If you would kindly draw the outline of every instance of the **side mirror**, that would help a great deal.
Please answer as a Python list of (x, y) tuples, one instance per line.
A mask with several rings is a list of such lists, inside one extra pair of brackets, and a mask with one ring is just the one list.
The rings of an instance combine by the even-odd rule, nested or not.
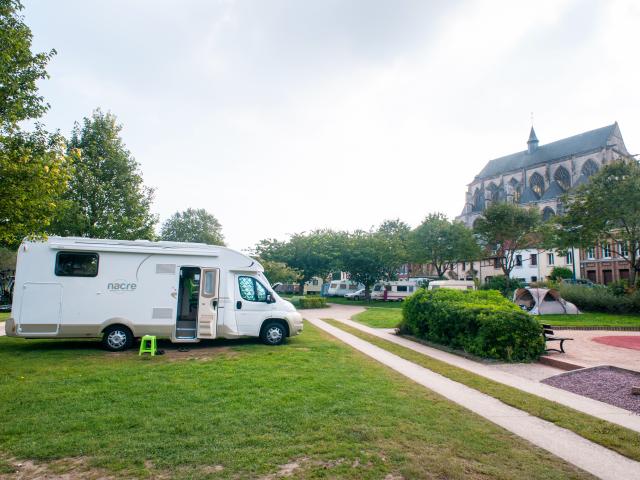
[(272, 294), (271, 293), (267, 293), (266, 298), (266, 303), (268, 304), (275, 303), (275, 300)]

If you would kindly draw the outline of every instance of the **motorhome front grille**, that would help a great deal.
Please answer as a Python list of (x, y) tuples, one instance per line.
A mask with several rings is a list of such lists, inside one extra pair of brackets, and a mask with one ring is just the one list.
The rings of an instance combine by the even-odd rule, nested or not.
[(156, 264), (156, 273), (159, 274), (175, 274), (176, 266), (175, 264)]
[(154, 319), (169, 319), (173, 318), (173, 313), (172, 308), (153, 308), (152, 317)]

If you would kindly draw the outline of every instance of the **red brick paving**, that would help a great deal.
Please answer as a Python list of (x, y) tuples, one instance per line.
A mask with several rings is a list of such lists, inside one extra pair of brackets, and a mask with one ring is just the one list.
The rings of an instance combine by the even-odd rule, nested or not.
[(616, 347), (631, 349), (636, 350), (640, 350), (640, 336), (603, 336), (593, 338), (592, 341), (603, 344)]

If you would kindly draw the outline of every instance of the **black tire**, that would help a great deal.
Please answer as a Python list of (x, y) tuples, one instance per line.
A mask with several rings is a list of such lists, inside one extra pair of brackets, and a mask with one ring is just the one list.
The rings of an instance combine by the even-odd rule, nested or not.
[(267, 321), (263, 326), (261, 331), (260, 338), (264, 344), (268, 345), (273, 346), (281, 345), (285, 340), (287, 335), (287, 331), (285, 326), (281, 322), (275, 321)]
[(128, 327), (121, 325), (113, 325), (106, 328), (103, 335), (102, 344), (106, 350), (115, 352), (127, 350), (133, 346), (134, 338), (132, 332)]

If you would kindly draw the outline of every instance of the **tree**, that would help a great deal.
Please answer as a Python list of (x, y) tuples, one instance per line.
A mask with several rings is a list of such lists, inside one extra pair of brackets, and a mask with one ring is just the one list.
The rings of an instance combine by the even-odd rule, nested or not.
[(433, 266), (437, 274), (441, 277), (458, 262), (462, 261), (473, 260), (479, 257), (480, 251), (472, 232), (462, 223), (449, 220), (446, 216), (440, 213), (434, 213), (428, 215), (419, 227), (411, 232), (409, 253), (412, 260), (419, 263), (427, 263)]
[(398, 269), (404, 262), (404, 246), (386, 232), (380, 230), (376, 232), (356, 231), (346, 236), (345, 246), (342, 251), (341, 260), (342, 271), (348, 272), (350, 280), (361, 283), (365, 286), (365, 297), (369, 299), (371, 286), (380, 280), (390, 280), (394, 278)]
[(25, 236), (37, 237), (42, 235), (60, 206), (59, 197), (66, 188), (71, 172), (71, 160), (65, 156), (63, 138), (57, 134), (49, 134), (37, 122), (32, 132), (23, 132), (18, 122), (38, 119), (49, 107), (38, 94), (37, 81), (47, 78), (46, 65), (55, 52), (32, 54), (31, 49), (32, 34), (19, 12), (24, 8), (18, 0), (0, 0), (0, 178), (2, 182), (0, 190), (0, 245), (14, 249)]
[(205, 243), (211, 245), (225, 245), (222, 230), (222, 226), (215, 216), (209, 213), (204, 209), (195, 209), (189, 208), (182, 212), (177, 212), (164, 222), (161, 229), (161, 239), (166, 241), (189, 242)]
[(0, 129), (3, 135), (18, 129), (18, 123), (24, 120), (36, 119), (42, 116), (49, 107), (38, 93), (37, 81), (48, 78), (46, 67), (49, 61), (57, 52), (53, 49), (47, 53), (39, 53), (35, 54), (31, 53), (32, 35), (31, 30), (24, 22), (23, 17), (20, 13), (24, 8), (19, 0), (0, 0)]
[(271, 283), (272, 284), (278, 283), (289, 284), (298, 282), (301, 274), (296, 270), (291, 268), (284, 263), (270, 260), (266, 260), (258, 258), (258, 260), (262, 265), (264, 269), (264, 273)]
[(640, 165), (634, 160), (628, 159), (617, 161), (605, 166), (585, 183), (563, 198), (565, 206), (565, 215), (558, 217), (560, 245), (565, 247), (577, 245), (584, 248), (600, 243), (610, 243), (612, 252), (628, 261), (631, 266), (629, 280), (629, 285), (636, 285), (638, 272), (640, 272)]
[(282, 262), (288, 266), (300, 272), (299, 283), (301, 293), (304, 288), (304, 284), (316, 276), (324, 278), (334, 270), (339, 268), (341, 252), (344, 246), (345, 234), (327, 229), (295, 234), (286, 242), (270, 239), (261, 241), (255, 248), (255, 253), (260, 259)]
[(502, 203), (492, 203), (474, 223), (474, 231), (478, 236), (484, 246), (487, 253), (498, 258), (500, 266), (504, 274), (508, 289), (510, 280), (510, 274), (515, 265), (517, 251), (535, 246), (541, 240), (538, 230), (541, 224), (541, 214), (536, 208), (521, 208), (514, 204)]
[(66, 204), (64, 210), (54, 224), (52, 231), (57, 234), (100, 238), (129, 239), (152, 239), (154, 235), (154, 226), (157, 222), (157, 217), (149, 212), (153, 196), (153, 189), (144, 186), (138, 164), (126, 148), (120, 136), (122, 126), (117, 124), (115, 116), (96, 109), (90, 118), (85, 117), (82, 126), (75, 124), (67, 151), (76, 156), (75, 173), (64, 196)]
[(393, 249), (394, 254), (401, 265), (409, 261), (409, 245), (411, 234), (411, 227), (406, 223), (397, 218), (392, 220), (386, 220), (381, 223), (377, 230), (377, 233), (387, 240), (389, 247)]

